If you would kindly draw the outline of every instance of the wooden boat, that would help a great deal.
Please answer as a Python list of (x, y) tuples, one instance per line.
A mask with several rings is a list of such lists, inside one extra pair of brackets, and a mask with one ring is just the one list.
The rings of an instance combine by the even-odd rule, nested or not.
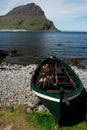
[(52, 58), (48, 58), (41, 62), (35, 71), (35, 72), (31, 80), (31, 87), (34, 93), (38, 96), (41, 101), (50, 111), (55, 117), (57, 120), (58, 121), (60, 120), (61, 112), (61, 106), (63, 107), (70, 104), (71, 101), (76, 98), (80, 95), (83, 89), (83, 86), (81, 81), (74, 71), (73, 71), (69, 65), (62, 60), (55, 57), (50, 57)]

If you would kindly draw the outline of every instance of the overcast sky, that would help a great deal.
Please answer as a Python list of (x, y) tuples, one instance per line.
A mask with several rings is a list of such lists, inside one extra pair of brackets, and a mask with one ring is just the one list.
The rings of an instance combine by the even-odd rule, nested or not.
[(87, 0), (0, 0), (0, 16), (5, 14), (7, 13), (15, 7), (22, 5), (24, 5), (30, 3), (34, 3), (40, 6), (45, 13), (46, 17), (51, 20), (53, 21), (55, 26), (62, 31), (87, 31)]

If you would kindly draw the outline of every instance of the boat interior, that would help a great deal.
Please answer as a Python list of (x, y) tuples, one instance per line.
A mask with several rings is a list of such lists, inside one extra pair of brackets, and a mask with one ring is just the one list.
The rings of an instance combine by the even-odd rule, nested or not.
[(34, 78), (36, 88), (37, 87), (42, 90), (44, 90), (50, 93), (52, 93), (56, 94), (60, 93), (60, 89), (63, 88), (65, 94), (71, 93), (73, 91), (78, 88), (78, 83), (75, 82), (77, 81), (76, 78), (77, 78), (67, 66), (67, 65), (57, 60), (56, 60), (48, 59), (50, 60), (46, 60), (42, 65), (41, 64), (35, 73), (36, 76)]

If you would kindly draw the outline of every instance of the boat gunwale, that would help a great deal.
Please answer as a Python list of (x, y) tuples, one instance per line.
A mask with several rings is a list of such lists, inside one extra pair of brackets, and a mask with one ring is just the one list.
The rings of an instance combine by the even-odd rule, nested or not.
[[(71, 70), (71, 71), (75, 77), (76, 77), (78, 81), (79, 87), (74, 90), (70, 93), (68, 93), (66, 94), (68, 98), (72, 97), (76, 95), (82, 91), (83, 89), (83, 85), (79, 77), (78, 76), (70, 66), (69, 64), (58, 58), (55, 59), (59, 61), (62, 63), (70, 70)], [(50, 93), (44, 90), (42, 90), (38, 88), (37, 87), (34, 83), (34, 75), (31, 80), (31, 88), (35, 91), (47, 96), (55, 98), (60, 99), (60, 94), (56, 94)], [(36, 69), (35, 72), (36, 74), (37, 72), (42, 66), (46, 60), (50, 59), (52, 58), (46, 58), (44, 62), (43, 60)]]
[[(56, 98), (51, 96), (49, 96), (45, 94), (40, 93), (33, 90), (34, 93), (40, 98), (46, 99), (47, 101), (47, 99), (51, 101), (60, 102), (60, 98)], [(66, 98), (69, 100), (69, 101), (75, 98), (81, 94), (81, 92), (78, 93), (72, 96)], [(64, 102), (65, 102), (64, 98), (63, 101)]]
[[(55, 98), (60, 99), (60, 94), (56, 94), (50, 93), (44, 90), (42, 90), (38, 88), (34, 85), (32, 79), (31, 81), (32, 89), (37, 92), (47, 96)], [(66, 94), (68, 98), (73, 97), (75, 95), (76, 95), (81, 92), (83, 88), (82, 89), (82, 85), (79, 89), (77, 89), (70, 93)]]

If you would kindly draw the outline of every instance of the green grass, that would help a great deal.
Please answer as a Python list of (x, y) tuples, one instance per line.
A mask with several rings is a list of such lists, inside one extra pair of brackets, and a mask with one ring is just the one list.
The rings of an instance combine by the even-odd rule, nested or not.
[(7, 19), (4, 23), (3, 20), (0, 20), (0, 29), (25, 29), (30, 31), (34, 31), (39, 30), (41, 23), (39, 20), (32, 20), (32, 23), (30, 24), (25, 24), (25, 20), (22, 20), (17, 17), (16, 18), (13, 22), (13, 19), (15, 18), (8, 20)]
[(33, 125), (36, 124), (40, 126), (41, 128), (41, 130), (56, 130), (57, 125), (54, 118), (51, 114), (47, 113), (36, 112), (34, 113), (28, 113), (27, 116), (27, 121), (31, 122), (29, 121), (32, 120), (30, 121), (34, 123)]
[[(58, 130), (57, 126), (58, 128), (58, 126), (56, 122), (54, 116), (53, 118), (52, 114), (43, 112), (38, 112), (28, 113), (26, 112), (27, 108), (27, 106), (20, 106), (15, 108), (12, 106), (8, 106), (4, 107), (0, 107), (0, 125), (1, 123), (4, 127), (5, 126), (10, 124), (11, 126), (12, 124), (14, 129), (12, 130), (20, 130), (18, 129), (26, 130)], [(63, 130), (87, 130), (87, 122), (85, 121), (82, 122), (76, 125), (64, 127), (64, 126), (60, 129)]]
[(82, 122), (76, 125), (69, 127), (62, 127), (62, 130), (87, 130), (87, 122), (83, 121), (85, 122)]
[(33, 21), (28, 27), (29, 30), (33, 31), (34, 30), (38, 30), (41, 24), (39, 21), (35, 20), (33, 20)]
[(15, 110), (13, 106), (6, 106), (6, 110), (8, 110), (10, 112), (14, 112)]

